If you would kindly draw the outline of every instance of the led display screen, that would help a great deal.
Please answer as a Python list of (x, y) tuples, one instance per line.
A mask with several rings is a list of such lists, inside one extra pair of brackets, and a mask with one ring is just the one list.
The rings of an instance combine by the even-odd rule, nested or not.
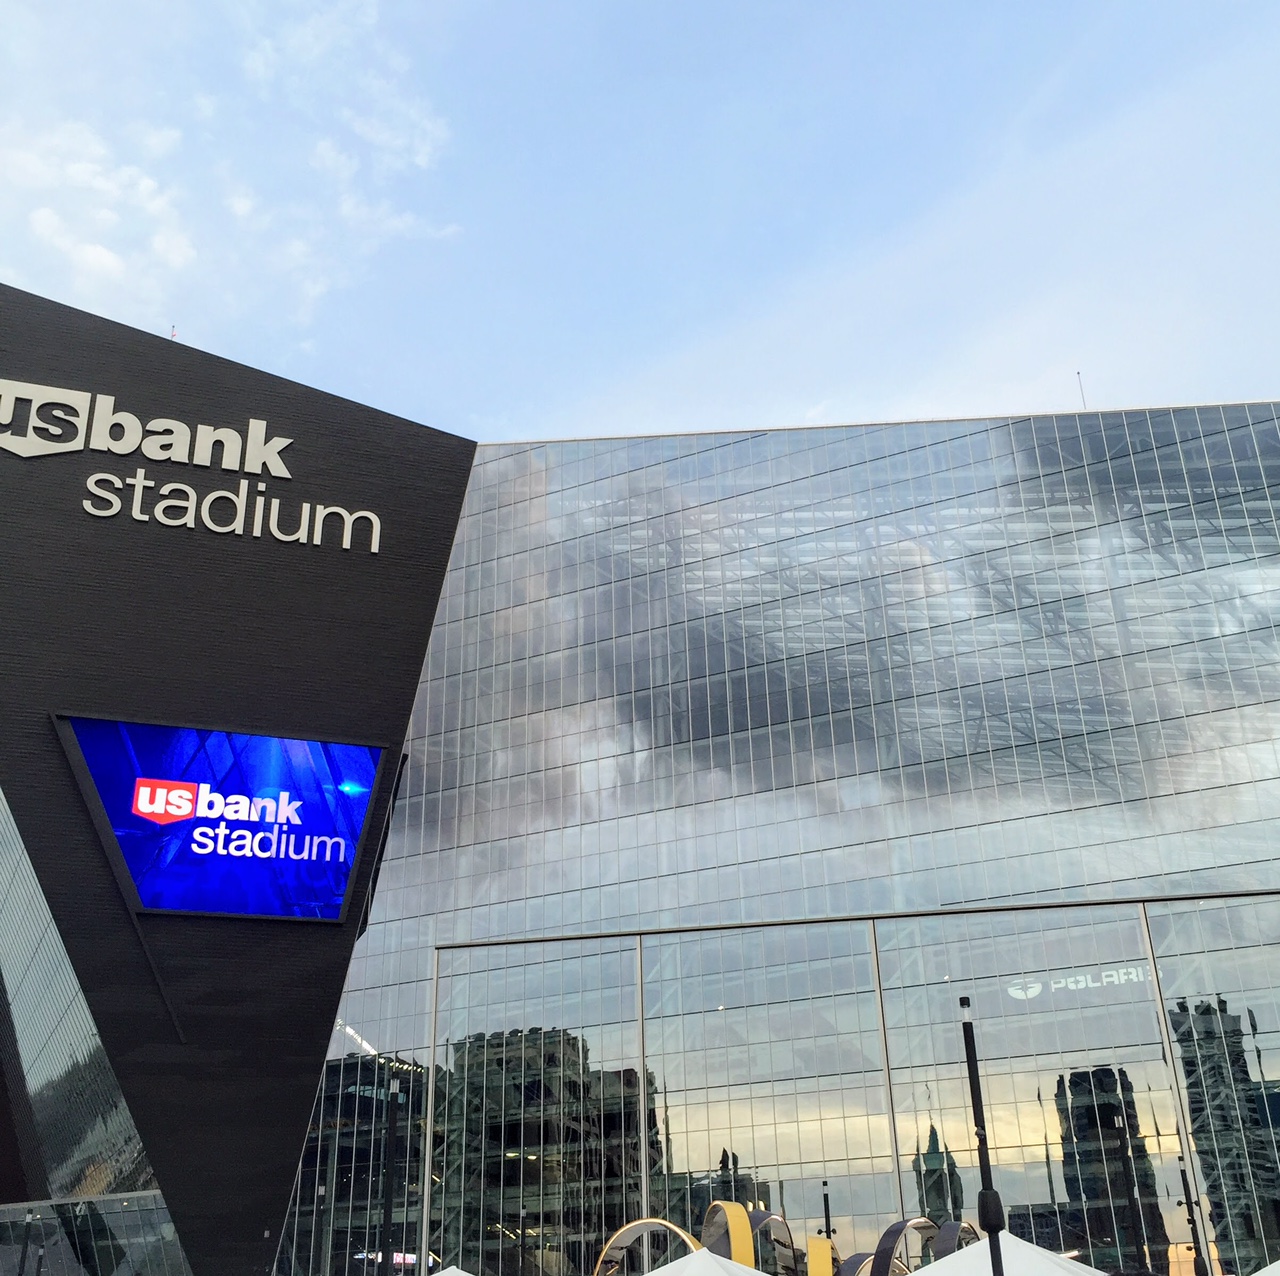
[(75, 717), (67, 718), (142, 909), (192, 913), (339, 920), (365, 821), (382, 750), (374, 747)]

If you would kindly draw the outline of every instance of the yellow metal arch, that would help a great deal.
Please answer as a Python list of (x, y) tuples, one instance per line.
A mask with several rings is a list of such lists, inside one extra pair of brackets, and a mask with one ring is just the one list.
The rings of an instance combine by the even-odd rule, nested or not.
[(807, 1242), (807, 1276), (834, 1276), (839, 1266), (839, 1256), (832, 1241), (826, 1237), (817, 1237), (809, 1236)]
[(678, 1226), (666, 1220), (655, 1218), (642, 1218), (626, 1224), (609, 1238), (594, 1269), (593, 1276), (611, 1276), (618, 1268), (627, 1249), (646, 1234), (666, 1232), (673, 1235), (687, 1246), (691, 1252), (702, 1248), (699, 1242), (690, 1234)]
[(755, 1251), (751, 1221), (745, 1207), (739, 1203), (731, 1201), (713, 1201), (706, 1212), (702, 1230), (703, 1244), (714, 1253), (750, 1268), (755, 1268)]

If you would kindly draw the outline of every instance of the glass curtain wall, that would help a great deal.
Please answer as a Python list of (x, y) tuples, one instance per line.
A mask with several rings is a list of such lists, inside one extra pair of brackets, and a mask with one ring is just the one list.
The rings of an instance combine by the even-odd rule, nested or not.
[(1214, 1243), (1225, 1271), (1249, 1273), (1280, 1259), (1280, 999), (1276, 978), (1280, 967), (1280, 900), (1230, 900), (1188, 905), (1149, 905), (1150, 925), (1161, 974), (1161, 984), (1201, 1187), (1206, 1201)]
[(648, 1213), (648, 1177), (663, 1155), (655, 1117), (653, 1077), (642, 1067), (637, 992), (639, 968), (633, 939), (594, 942), (465, 949), (441, 952), (436, 1030), (428, 1248), (440, 1263), (501, 1276), (544, 1271), (552, 1276), (591, 1271), (606, 1238), (624, 1223)]
[[(839, 1246), (850, 1253), (888, 1212), (973, 1213), (975, 1180), (964, 1127), (952, 1002), (965, 981), (979, 1006), (1000, 1138), (996, 1169), (1021, 1234), (1097, 1254), (1099, 1262), (1189, 1272), (1187, 1198), (1195, 1198), (1201, 1241), (1222, 1273), (1249, 1276), (1271, 1254), (1269, 992), (1280, 980), (1266, 945), (1224, 944), (1202, 919), (1188, 940), (1174, 899), (1256, 894), (1280, 890), (1274, 846), (1280, 811), (1280, 433), (1275, 404), (481, 447), (411, 722), (407, 771), (368, 935), (358, 944), (340, 1014), (374, 1050), (449, 1071), (449, 1085), (494, 1061), (492, 1034), (558, 1028), (587, 1043), (586, 1072), (598, 1066), (605, 1021), (573, 1019), (549, 1001), (457, 1002), (460, 954), (540, 971), (572, 936), (607, 934), (643, 951), (644, 981), (615, 991), (644, 1005), (609, 1022), (639, 1039), (645, 1123), (652, 1072), (659, 1167), (641, 1180), (639, 1207), (662, 1202), (695, 1221), (703, 1196), (741, 1193), (814, 1223), (825, 1177)], [(873, 995), (858, 976), (809, 997), (761, 923), (819, 944), (828, 924), (882, 967)], [(453, 1222), (428, 1176), (434, 1227), (460, 1229), (449, 1253), (480, 1257), (484, 1229), (502, 1221), (483, 1263), (536, 1260), (506, 1194)], [(815, 1043), (811, 1056), (762, 1034), (784, 1008), (757, 978), (737, 1006), (728, 933), (763, 971), (786, 968), (788, 1030)], [(878, 1057), (864, 1017), (822, 998), (870, 998), (883, 1013)], [(438, 954), (451, 1023), (433, 1028), (431, 974)], [(816, 1110), (825, 1134), (821, 1159), (798, 1131)], [(464, 1173), (448, 1146), (433, 1151), (438, 1173)], [(1154, 975), (1167, 966), (1172, 980), (1162, 1015)], [(583, 1253), (607, 1219), (573, 1232)]]
[(936, 1220), (975, 1215), (979, 1184), (972, 1152), (972, 1122), (958, 1008), (959, 995), (970, 996), (983, 1072), (987, 1122), (996, 1179), (1014, 1235), (1057, 1252), (1078, 1250), (1100, 1270), (1145, 1270), (1168, 1276), (1170, 1237), (1186, 1238), (1175, 1094), (1166, 1064), (1149, 957), (1137, 907), (888, 920), (877, 924), (902, 1175), (910, 1210)]
[(0, 792), (0, 1081), (11, 1111), (16, 1154), (26, 1189), (19, 1197), (81, 1197), (155, 1189), (155, 1178), (4, 796)]
[(711, 1200), (731, 1200), (780, 1213), (801, 1237), (825, 1227), (821, 1183), (828, 1179), (838, 1243), (848, 1252), (869, 1248), (902, 1208), (895, 1178), (881, 1026), (874, 977), (869, 924), (861, 923), (644, 938), (644, 1039), (647, 1065), (654, 1077), (663, 1156), (654, 1174), (650, 1207), (661, 1216), (698, 1234)]
[(411, 1055), (380, 1055), (358, 1037), (351, 1044), (362, 1046), (326, 1063), (276, 1265), (281, 1276), (298, 1273), (372, 1271), (381, 1260), (384, 1236), (388, 1236), (394, 1267), (401, 1271), (410, 1264), (404, 1255), (416, 1255), (421, 1244), (425, 1188), (429, 1071)]
[[(962, 1048), (959, 996), (972, 999), (996, 1176), (1013, 1234), (1054, 1252), (1075, 1251), (1100, 1270), (1191, 1276), (1194, 1243), (1224, 1276), (1248, 1276), (1280, 1258), (1280, 1004), (1274, 985), (1280, 954), (1280, 899), (1069, 907), (442, 948), (429, 1037), (417, 1051), (382, 1056), (348, 1027), (339, 1028), (353, 1049), (329, 1064), (300, 1178), (294, 1225), (279, 1271), (333, 1276), (374, 1270), (387, 1242), (396, 1272), (455, 1264), (486, 1276), (572, 1276), (590, 1272), (607, 1238), (627, 1221), (657, 1215), (699, 1234), (710, 1202), (727, 1199), (785, 1216), (799, 1242), (825, 1228), (824, 1193), (841, 1254), (867, 1251), (895, 1218), (974, 1219), (979, 1188)], [(655, 1239), (648, 1260), (659, 1265), (674, 1251)]]

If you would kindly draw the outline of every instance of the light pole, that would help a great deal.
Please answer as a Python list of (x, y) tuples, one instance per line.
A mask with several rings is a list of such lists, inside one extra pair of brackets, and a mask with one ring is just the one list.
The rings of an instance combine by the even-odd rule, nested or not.
[(820, 1228), (820, 1234), (824, 1234), (829, 1241), (834, 1236), (835, 1230), (832, 1226), (829, 1195), (828, 1192), (828, 1180), (822, 1180), (823, 1196), (823, 1204), (825, 1227), (825, 1232)]
[(1193, 1252), (1193, 1268), (1194, 1276), (1210, 1276), (1206, 1261), (1201, 1252), (1200, 1238), (1192, 1195), (1184, 1158), (1180, 1155), (1178, 1159), (1183, 1191), (1183, 1200), (1179, 1204), (1185, 1204), (1187, 1212), (1187, 1220), (1191, 1235)]
[(993, 1276), (1005, 1276), (1000, 1245), (1000, 1232), (1004, 1230), (1005, 1220), (1001, 1200), (993, 1185), (980, 1078), (978, 1070), (975, 1034), (970, 1011), (970, 999), (966, 996), (958, 999), (963, 1013), (962, 1029), (979, 1163), (981, 1187), (978, 1199), (978, 1225), (988, 1236)]

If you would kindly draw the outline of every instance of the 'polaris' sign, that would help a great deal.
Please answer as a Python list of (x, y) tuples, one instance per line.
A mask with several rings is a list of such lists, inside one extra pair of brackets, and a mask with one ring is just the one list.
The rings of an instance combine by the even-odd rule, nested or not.
[[(117, 456), (140, 456), (149, 462), (289, 480), (293, 477), (283, 453), (295, 440), (269, 434), (266, 419), (250, 418), (244, 432), (229, 426), (195, 425), (170, 417), (143, 418), (118, 407), (114, 395), (47, 386), (0, 378), (0, 449), (26, 459), (87, 450)], [(380, 552), (382, 521), (374, 512), (306, 501), (286, 518), (289, 528), (281, 528), (281, 500), (260, 480), (250, 500), (250, 479), (240, 479), (235, 488), (199, 493), (188, 482), (164, 482), (166, 471), (157, 471), (159, 478), (149, 478), (146, 466), (140, 466), (128, 478), (106, 471), (90, 475), (85, 484), (90, 496), (81, 502), (85, 513), (98, 518), (113, 518), (127, 507), (134, 522), (154, 521), (169, 527), (205, 528), (211, 532), (261, 538), (266, 532), (276, 541), (322, 545), (327, 524), (333, 527), (343, 549), (352, 549), (358, 526), (371, 554)]]

